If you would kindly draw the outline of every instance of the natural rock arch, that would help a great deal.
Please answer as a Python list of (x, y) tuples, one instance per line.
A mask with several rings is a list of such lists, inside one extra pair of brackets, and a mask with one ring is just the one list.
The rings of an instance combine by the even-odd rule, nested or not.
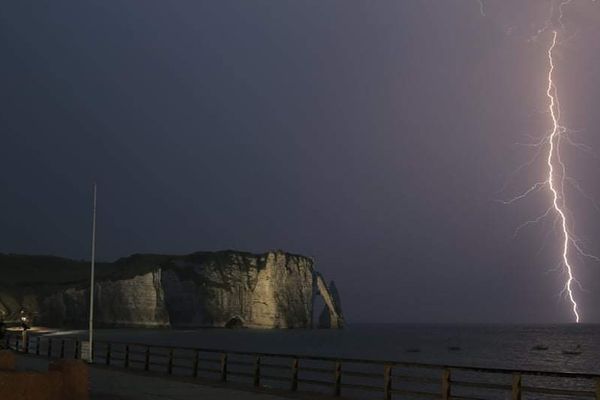
[(327, 315), (327, 317), (319, 317), (319, 328), (331, 328), (338, 329), (344, 327), (344, 320), (341, 308), (341, 304), (339, 302), (339, 296), (336, 289), (333, 285), (335, 295), (332, 293), (320, 274), (316, 273), (315, 275), (317, 290), (324, 300), (325, 306), (322, 313)]
[(233, 317), (229, 319), (225, 325), (225, 328), (234, 329), (243, 328), (244, 326), (244, 322), (242, 318), (238, 316), (233, 316)]

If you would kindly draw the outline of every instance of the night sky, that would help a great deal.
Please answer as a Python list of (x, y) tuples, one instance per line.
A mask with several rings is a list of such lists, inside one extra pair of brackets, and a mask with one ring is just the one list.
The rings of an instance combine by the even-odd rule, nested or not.
[[(546, 94), (549, 30), (535, 37), (550, 13), (550, 1), (484, 0), (483, 15), (476, 0), (436, 1), (265, 0), (91, 1), (70, 0), (35, 2), (23, 1), (4, 2), (0, 14), (0, 186), (0, 252), (50, 254), (86, 260), (90, 255), (92, 181), (99, 182), (97, 258), (108, 261), (139, 252), (183, 254), (201, 250), (234, 249), (257, 252), (279, 249), (315, 257), (317, 268), (339, 288), (349, 322), (571, 322), (568, 302), (559, 296), (565, 277), (556, 269), (560, 258), (559, 237), (552, 234), (552, 217), (513, 236), (516, 226), (543, 213), (551, 203), (545, 190), (507, 207), (496, 200), (516, 196), (545, 175), (543, 159), (513, 174), (536, 150), (516, 143), (533, 143), (550, 128)], [(564, 124), (575, 130), (573, 138), (600, 151), (600, 2), (576, 0), (565, 10), (563, 40), (556, 52), (556, 77)], [(566, 190), (576, 230), (589, 252), (600, 254), (600, 207), (571, 187)], [(576, 290), (583, 322), (600, 322), (600, 263), (576, 258), (576, 273), (586, 291)], [(600, 157), (565, 146), (564, 157), (570, 176), (575, 177), (590, 198), (600, 199)]]

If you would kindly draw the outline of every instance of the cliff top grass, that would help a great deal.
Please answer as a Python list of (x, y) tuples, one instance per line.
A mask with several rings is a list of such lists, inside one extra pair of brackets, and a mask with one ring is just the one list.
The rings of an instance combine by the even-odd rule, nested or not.
[[(22, 286), (34, 284), (41, 284), (50, 286), (81, 283), (88, 282), (90, 278), (90, 261), (84, 260), (76, 260), (55, 256), (41, 255), (5, 254), (0, 253), (0, 286)], [(234, 259), (245, 264), (251, 259), (264, 259), (268, 253), (258, 254), (229, 250), (212, 252), (197, 252), (186, 255), (136, 254), (119, 259), (113, 262), (96, 262), (96, 280), (114, 280), (126, 278), (150, 272), (159, 268), (169, 268), (174, 267), (176, 261), (198, 264), (211, 262), (217, 265), (224, 265), (231, 264)], [(287, 256), (305, 258), (304, 256), (285, 253)], [(261, 267), (260, 262), (257, 267)]]

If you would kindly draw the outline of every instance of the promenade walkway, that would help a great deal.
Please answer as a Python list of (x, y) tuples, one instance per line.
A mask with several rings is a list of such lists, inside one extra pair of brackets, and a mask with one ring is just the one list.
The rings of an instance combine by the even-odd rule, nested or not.
[[(227, 387), (219, 387), (214, 385), (185, 382), (185, 379), (167, 378), (138, 373), (126, 372), (95, 366), (90, 368), (91, 400), (189, 400), (193, 399), (214, 400), (226, 400), (230, 399), (249, 400), (282, 400), (289, 399), (291, 395), (274, 395)], [(22, 370), (33, 370), (46, 371), (48, 367), (48, 360), (43, 358), (19, 355), (17, 361), (17, 369)], [(293, 396), (297, 399), (301, 397)]]

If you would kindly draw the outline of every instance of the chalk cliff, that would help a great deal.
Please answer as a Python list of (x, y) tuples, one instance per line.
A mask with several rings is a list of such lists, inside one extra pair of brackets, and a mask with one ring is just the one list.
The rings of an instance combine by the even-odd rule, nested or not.
[[(135, 255), (110, 263), (99, 263), (95, 291), (95, 321), (100, 326), (137, 327), (222, 327), (279, 328), (307, 328), (312, 326), (313, 316), (313, 299), (317, 294), (324, 298), (332, 329), (344, 326), (341, 309), (320, 275), (315, 271), (310, 258), (278, 251), (258, 254), (229, 251), (216, 252), (200, 252), (182, 256), (156, 255)], [(8, 319), (15, 319), (22, 310), (33, 318), (36, 324), (55, 327), (83, 327), (88, 319), (89, 297), (88, 263), (50, 257), (38, 257), (0, 254), (0, 296), (0, 313)]]
[[(328, 287), (323, 290), (323, 294), (325, 305), (319, 317), (318, 326), (320, 328), (341, 328), (343, 325), (343, 320), (340, 296), (334, 281), (331, 281)], [(319, 273), (319, 279), (322, 279)], [(322, 281), (322, 285), (324, 285), (324, 281)]]

